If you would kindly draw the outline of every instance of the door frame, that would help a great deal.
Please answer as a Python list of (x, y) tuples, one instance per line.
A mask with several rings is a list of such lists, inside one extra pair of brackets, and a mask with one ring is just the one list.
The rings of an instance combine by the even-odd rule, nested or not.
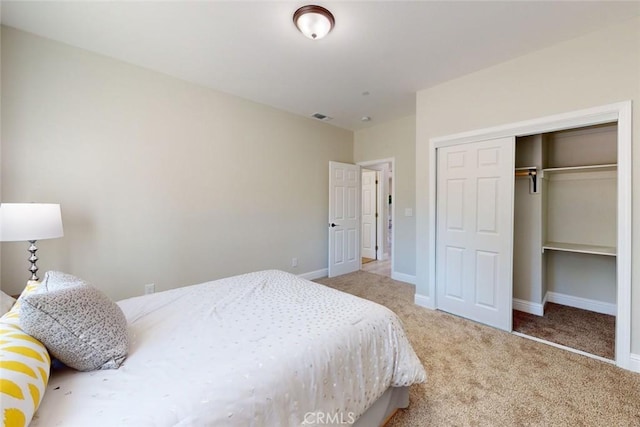
[[(387, 158), (375, 160), (357, 162), (356, 165), (369, 169), (373, 166), (379, 165), (385, 163), (391, 164), (391, 170), (393, 174), (393, 177), (390, 191), (392, 196), (392, 212), (393, 228), (397, 224), (396, 199), (396, 184), (395, 173), (396, 169), (395, 160), (395, 156), (390, 158)], [(397, 233), (393, 232), (392, 237), (391, 251), (390, 255), (391, 259), (391, 273), (393, 278), (395, 271), (395, 260), (396, 238)], [(385, 213), (382, 220), (379, 225), (384, 226), (385, 220), (387, 218)], [(386, 212), (384, 208), (382, 213)], [(384, 250), (383, 252), (383, 258), (384, 256)]]
[(423, 300), (421, 304), (433, 309), (437, 307), (436, 300), (436, 210), (437, 148), (496, 138), (513, 136), (518, 137), (573, 128), (614, 122), (618, 124), (617, 147), (618, 165), (617, 204), (617, 257), (616, 261), (617, 283), (617, 305), (615, 351), (615, 364), (624, 369), (631, 369), (631, 278), (632, 256), (631, 247), (632, 225), (632, 101), (625, 101), (606, 105), (497, 126), (429, 139), (429, 231), (428, 289), (430, 298)]

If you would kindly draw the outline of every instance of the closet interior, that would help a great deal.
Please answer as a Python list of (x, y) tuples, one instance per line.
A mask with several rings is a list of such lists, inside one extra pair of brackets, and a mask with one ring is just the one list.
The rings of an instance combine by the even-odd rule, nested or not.
[(513, 331), (613, 360), (615, 346), (617, 207), (617, 123), (597, 125), (516, 138), (514, 218), (513, 281)]

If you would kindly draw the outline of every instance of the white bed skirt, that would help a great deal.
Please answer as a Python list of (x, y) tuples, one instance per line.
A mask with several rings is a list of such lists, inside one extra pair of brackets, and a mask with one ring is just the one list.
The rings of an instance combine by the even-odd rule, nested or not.
[(361, 427), (382, 426), (385, 421), (399, 408), (406, 408), (409, 404), (409, 387), (389, 387), (379, 399), (369, 408), (365, 412), (353, 425), (353, 427)]

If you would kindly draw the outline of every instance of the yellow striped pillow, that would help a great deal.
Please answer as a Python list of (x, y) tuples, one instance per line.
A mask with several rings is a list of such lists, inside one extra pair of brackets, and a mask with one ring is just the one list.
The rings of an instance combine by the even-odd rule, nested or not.
[(12, 307), (11, 310), (4, 315), (0, 319), (3, 323), (9, 323), (15, 325), (19, 327), (19, 320), (20, 308), (22, 300), (25, 296), (37, 292), (42, 282), (29, 280), (27, 283), (27, 285), (19, 297)]
[[(44, 394), (50, 373), (50, 356), (42, 343), (20, 329), (18, 321), (20, 298), (9, 312), (0, 318), (0, 413), (3, 427), (16, 427), (28, 425), (39, 405)], [(39, 282), (30, 282), (21, 297), (36, 290)]]

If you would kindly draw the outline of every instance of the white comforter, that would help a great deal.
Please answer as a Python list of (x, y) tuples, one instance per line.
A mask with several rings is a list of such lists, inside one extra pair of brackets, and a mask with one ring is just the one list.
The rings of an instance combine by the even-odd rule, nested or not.
[(131, 299), (118, 302), (129, 320), (132, 343), (128, 358), (120, 369), (84, 373), (67, 370), (53, 374), (32, 426), (300, 426), (318, 418), (317, 413), (337, 415), (341, 422), (350, 422), (358, 417), (390, 386), (405, 386), (425, 380), (425, 371), (407, 340), (399, 319), (387, 308), (280, 271), (262, 271)]

